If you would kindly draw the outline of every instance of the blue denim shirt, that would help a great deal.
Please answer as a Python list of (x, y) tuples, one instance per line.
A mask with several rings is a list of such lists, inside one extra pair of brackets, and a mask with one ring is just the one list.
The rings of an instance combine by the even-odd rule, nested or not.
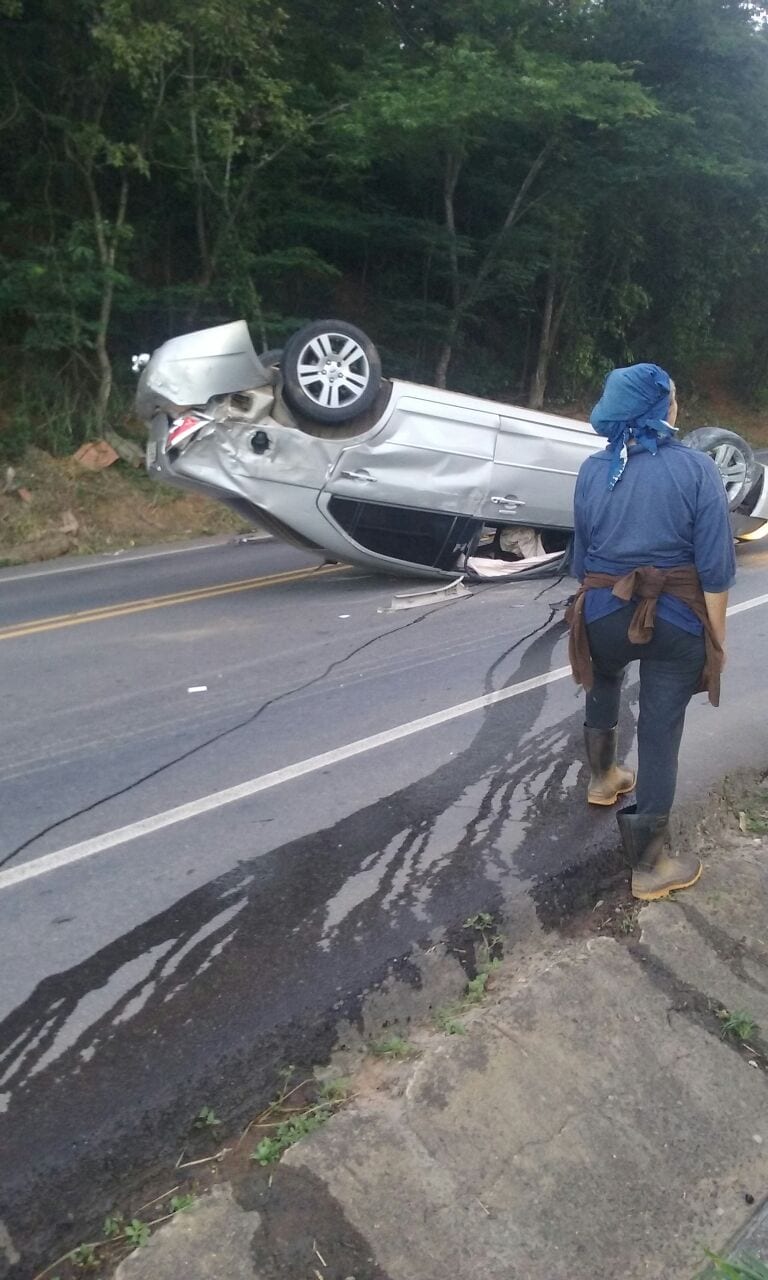
[[(650, 565), (662, 569), (692, 564), (697, 568), (703, 590), (712, 594), (730, 589), (735, 579), (736, 564), (725, 490), (718, 470), (711, 457), (674, 441), (663, 444), (655, 455), (632, 447), (625, 473), (612, 490), (607, 487), (611, 458), (604, 450), (587, 458), (579, 471), (574, 498), (574, 538), (571, 568), (574, 576), (581, 581), (587, 571), (621, 575), (637, 567)], [(662, 593), (657, 604), (657, 616), (694, 634), (700, 634), (703, 627), (690, 608), (674, 597)], [(625, 606), (609, 589), (589, 590), (585, 600), (585, 620), (590, 623)]]

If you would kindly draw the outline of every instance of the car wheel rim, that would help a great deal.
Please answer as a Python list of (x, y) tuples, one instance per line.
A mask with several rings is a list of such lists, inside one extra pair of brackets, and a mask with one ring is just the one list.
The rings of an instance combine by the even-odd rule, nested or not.
[(346, 335), (328, 332), (314, 337), (301, 350), (297, 364), (298, 381), (304, 393), (315, 405), (325, 408), (335, 408), (346, 407), (359, 400), (369, 384), (370, 372), (368, 359), (359, 343)]
[(727, 496), (729, 500), (742, 490), (747, 479), (748, 471), (748, 465), (747, 460), (741, 450), (735, 444), (725, 443), (707, 451), (716, 463), (725, 487)]

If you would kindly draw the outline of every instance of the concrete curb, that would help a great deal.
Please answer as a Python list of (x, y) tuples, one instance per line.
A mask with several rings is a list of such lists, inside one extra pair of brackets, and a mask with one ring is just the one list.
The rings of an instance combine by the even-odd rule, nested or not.
[[(507, 957), (483, 1004), (463, 1012), (464, 1034), (448, 1036), (413, 1027), (418, 1058), (393, 1066), (383, 1081), (361, 1059), (352, 1102), (319, 1131), (290, 1149), (271, 1174), (252, 1166), (236, 1171), (231, 1188), (193, 1209), (183, 1227), (174, 1223), (119, 1266), (117, 1280), (177, 1280), (180, 1275), (216, 1280), (294, 1280), (302, 1274), (326, 1280), (471, 1280), (480, 1274), (499, 1280), (668, 1280), (672, 1276), (717, 1280), (714, 1268), (701, 1271), (705, 1250), (767, 1256), (768, 1203), (741, 1227), (750, 1198), (761, 1195), (768, 1179), (767, 1082), (768, 952), (763, 941), (768, 884), (764, 869), (767, 842), (724, 825), (725, 801), (711, 809), (702, 851), (709, 870), (698, 893), (642, 908), (639, 939), (623, 942), (603, 936), (565, 940), (547, 954)], [(723, 1010), (748, 1009), (758, 1025), (750, 1047), (721, 1033)], [(738, 802), (740, 783), (723, 793)]]

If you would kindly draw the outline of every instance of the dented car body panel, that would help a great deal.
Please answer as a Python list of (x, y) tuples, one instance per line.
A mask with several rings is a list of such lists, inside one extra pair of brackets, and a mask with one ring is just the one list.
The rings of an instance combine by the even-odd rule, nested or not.
[[(156, 479), (223, 501), (247, 519), (300, 546), (371, 568), (423, 577), (456, 577), (477, 547), (484, 530), (519, 526), (547, 531), (563, 547), (572, 528), (572, 505), (576, 477), (584, 458), (604, 446), (587, 423), (407, 382), (383, 380), (374, 405), (356, 421), (328, 425), (311, 420), (287, 403), (279, 368), (264, 366), (256, 354), (244, 321), (169, 340), (143, 365), (137, 393), (137, 411), (148, 423), (147, 468)], [(768, 484), (762, 467), (751, 512), (742, 515), (754, 532), (768, 521)]]

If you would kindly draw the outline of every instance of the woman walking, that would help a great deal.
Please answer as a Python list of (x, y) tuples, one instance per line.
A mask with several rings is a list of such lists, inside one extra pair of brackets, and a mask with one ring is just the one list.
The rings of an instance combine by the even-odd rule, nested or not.
[[(590, 419), (594, 430), (607, 439), (606, 449), (586, 459), (580, 470), (574, 496), (575, 528), (572, 570), (582, 585), (569, 611), (571, 662), (575, 678), (586, 690), (585, 743), (591, 771), (587, 801), (608, 806), (635, 788), (636, 803), (617, 814), (622, 841), (632, 868), (632, 893), (637, 899), (652, 900), (696, 883), (702, 864), (692, 855), (671, 856), (666, 847), (677, 776), (679, 750), (687, 706), (694, 693), (707, 690), (710, 702), (717, 707), (723, 666), (727, 597), (735, 576), (735, 559), (724, 486), (713, 459), (674, 440), (677, 405), (674, 385), (667, 372), (652, 363), (612, 371)], [(640, 664), (637, 776), (616, 764), (617, 728), (622, 679), (626, 666), (636, 659)]]

